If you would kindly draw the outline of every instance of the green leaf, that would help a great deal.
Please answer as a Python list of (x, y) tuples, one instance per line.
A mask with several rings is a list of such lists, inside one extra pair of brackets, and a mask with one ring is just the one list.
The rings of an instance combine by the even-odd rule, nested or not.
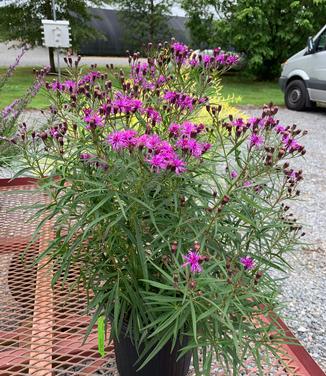
[(175, 291), (175, 288), (173, 286), (165, 285), (161, 283), (154, 281), (143, 279), (140, 280), (154, 287), (164, 290)]
[(190, 303), (191, 313), (192, 325), (193, 337), (196, 343), (197, 343), (197, 326), (196, 315), (194, 305), (192, 300), (190, 300), (189, 303)]
[(105, 320), (104, 316), (100, 316), (97, 321), (98, 342), (98, 349), (99, 353), (103, 358), (105, 355)]

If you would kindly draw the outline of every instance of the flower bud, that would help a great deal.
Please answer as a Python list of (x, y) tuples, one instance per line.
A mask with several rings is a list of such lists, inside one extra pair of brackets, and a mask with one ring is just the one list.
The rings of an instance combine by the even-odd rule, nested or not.
[(176, 253), (178, 244), (177, 241), (173, 241), (171, 245), (171, 249), (172, 253)]
[(191, 279), (190, 279), (188, 283), (189, 288), (191, 289), (195, 289), (197, 285), (197, 282), (195, 280)]
[(228, 195), (224, 195), (224, 196), (222, 200), (222, 204), (226, 204), (230, 201), (230, 197)]

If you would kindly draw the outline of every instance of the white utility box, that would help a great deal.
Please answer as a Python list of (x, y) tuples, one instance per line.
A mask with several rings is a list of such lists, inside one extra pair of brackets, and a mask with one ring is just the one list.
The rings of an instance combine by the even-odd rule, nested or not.
[(67, 48), (71, 46), (70, 39), (70, 32), (69, 21), (60, 21), (46, 20), (42, 20), (44, 37), (43, 38), (43, 45), (46, 47), (63, 48)]

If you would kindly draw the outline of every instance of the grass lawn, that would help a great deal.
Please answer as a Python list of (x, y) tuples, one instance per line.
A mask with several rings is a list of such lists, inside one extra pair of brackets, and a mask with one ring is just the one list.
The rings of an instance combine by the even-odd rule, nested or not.
[(223, 87), (222, 94), (227, 97), (228, 95), (233, 96), (234, 94), (235, 98), (231, 103), (242, 105), (250, 105), (261, 106), (268, 103), (272, 102), (276, 105), (284, 105), (284, 95), (279, 87), (277, 82), (266, 82), (254, 81), (247, 78), (235, 75), (233, 76), (223, 76), (222, 81)]
[[(283, 94), (276, 82), (258, 82), (236, 75), (231, 75), (229, 76), (224, 76), (222, 80), (223, 87), (222, 94), (225, 96), (234, 96), (234, 100), (231, 101), (232, 104), (261, 106), (272, 101), (276, 105), (284, 105)], [(33, 81), (33, 73), (32, 68), (26, 67), (19, 67), (0, 93), (0, 109), (8, 105), (18, 97), (23, 95)], [(32, 101), (29, 106), (29, 108), (39, 109), (47, 107), (48, 101), (44, 91), (41, 91)], [(0, 68), (0, 75), (5, 74), (5, 69)], [(51, 80), (51, 76), (49, 76), (49, 80)]]
[[(15, 99), (24, 95), (26, 91), (33, 82), (34, 77), (33, 73), (33, 69), (30, 67), (20, 67), (15, 71), (13, 76), (9, 78), (9, 79), (5, 86), (1, 89), (0, 94), (0, 109), (8, 105), (15, 100)], [(35, 108), (39, 109), (44, 108), (48, 105), (48, 101), (44, 94), (40, 92), (32, 101), (29, 106), (29, 108)], [(4, 68), (0, 68), (0, 75), (4, 74), (6, 70)]]

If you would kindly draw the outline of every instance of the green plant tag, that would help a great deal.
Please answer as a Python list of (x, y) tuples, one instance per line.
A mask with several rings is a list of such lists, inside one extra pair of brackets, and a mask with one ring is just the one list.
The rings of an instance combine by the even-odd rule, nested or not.
[(105, 323), (104, 316), (100, 316), (97, 321), (98, 339), (98, 349), (99, 353), (103, 358), (105, 355)]

